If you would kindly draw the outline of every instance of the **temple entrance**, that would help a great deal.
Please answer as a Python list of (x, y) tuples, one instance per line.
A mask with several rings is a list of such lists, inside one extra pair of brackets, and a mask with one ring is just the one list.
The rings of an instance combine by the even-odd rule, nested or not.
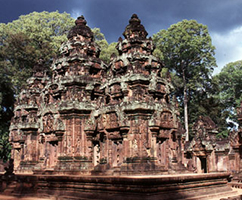
[(206, 157), (199, 157), (199, 158), (201, 165), (201, 173), (207, 173), (207, 161)]

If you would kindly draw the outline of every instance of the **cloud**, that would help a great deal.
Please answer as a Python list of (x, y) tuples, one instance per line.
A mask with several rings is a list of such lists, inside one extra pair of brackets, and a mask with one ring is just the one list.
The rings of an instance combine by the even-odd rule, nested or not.
[(79, 9), (73, 9), (70, 14), (72, 18), (77, 19), (79, 16), (84, 15), (82, 11)]
[(213, 44), (216, 48), (216, 57), (218, 68), (215, 69), (215, 74), (219, 72), (225, 65), (231, 62), (234, 62), (238, 60), (242, 60), (242, 39), (241, 41), (242, 35), (242, 26), (240, 26), (228, 32), (223, 34), (218, 32), (210, 34), (212, 38)]
[(219, 67), (216, 72), (229, 62), (232, 62), (241, 59), (242, 54), (240, 40), (241, 42), (242, 22), (242, 0), (204, 0), (200, 1), (192, 0), (134, 0), (124, 0), (120, 1), (116, 0), (77, 0), (67, 1), (53, 0), (49, 1), (45, 0), (40, 1), (26, 0), (13, 0), (7, 1), (5, 0), (1, 2), (0, 15), (0, 22), (6, 23), (18, 18), (19, 15), (27, 14), (34, 11), (41, 12), (45, 10), (49, 12), (59, 10), (59, 12), (65, 12), (70, 13), (72, 17), (76, 19), (78, 16), (83, 15), (87, 21), (88, 26), (92, 28), (96, 27), (101, 29), (101, 31), (109, 42), (116, 42), (123, 32), (132, 14), (135, 13), (138, 15), (150, 36), (156, 33), (162, 29), (167, 29), (169, 26), (185, 19), (194, 19), (203, 24), (208, 26), (209, 32), (213, 40), (213, 43), (217, 50), (216, 55), (217, 63)]
[[(76, 9), (72, 9), (71, 16), (75, 18), (81, 14), (85, 16), (88, 24), (91, 28), (98, 27), (105, 36), (109, 43), (114, 42), (121, 36), (132, 14), (135, 13), (138, 15), (150, 36), (156, 33), (162, 29), (166, 29), (170, 26), (184, 19), (194, 19), (203, 24), (208, 26), (209, 32), (213, 40), (213, 44), (216, 48), (216, 58), (218, 67), (214, 69), (217, 74), (226, 64), (242, 59), (242, 45), (238, 43), (242, 37), (242, 0), (236, 0), (231, 1), (223, 0), (205, 0), (201, 1), (187, 0), (180, 1), (176, 0), (151, 0), (139, 0), (139, 2), (132, 0), (115, 1), (111, 0), (105, 0), (101, 1), (97, 0), (90, 0), (82, 2), (76, 0), (74, 4)], [(83, 13), (79, 8), (83, 8)]]

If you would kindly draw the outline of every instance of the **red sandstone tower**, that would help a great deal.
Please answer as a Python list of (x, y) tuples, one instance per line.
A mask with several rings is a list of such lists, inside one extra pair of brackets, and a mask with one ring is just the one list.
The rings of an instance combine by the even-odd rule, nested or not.
[(125, 39), (120, 38), (116, 47), (118, 51), (119, 55), (113, 58), (110, 64), (109, 75), (106, 82), (102, 87), (106, 91), (102, 106), (91, 118), (92, 126), (86, 126), (86, 133), (92, 138), (98, 138), (92, 141), (95, 145), (94, 152), (94, 159), (97, 163), (94, 170), (103, 172), (109, 169), (114, 173), (124, 174), (155, 173), (167, 173), (177, 161), (178, 150), (177, 117), (178, 112), (174, 103), (170, 98), (170, 94), (172, 87), (168, 74), (162, 75), (161, 71), (163, 66), (152, 54), (155, 48), (151, 38), (146, 39), (147, 33), (139, 18), (134, 14), (131, 18), (123, 34)]
[(87, 25), (84, 17), (80, 17), (76, 20), (76, 24), (70, 31), (68, 35), (68, 41), (62, 45), (60, 57), (54, 61), (51, 67), (53, 76), (49, 78), (40, 70), (35, 72), (28, 82), (28, 87), (22, 91), (15, 105), (15, 115), (12, 120), (10, 140), (13, 146), (12, 155), (16, 172), (32, 173), (81, 174), (101, 173), (106, 174), (136, 174), (171, 173), (184, 169), (178, 167), (181, 162), (181, 151), (180, 136), (177, 131), (178, 125), (177, 117), (179, 113), (175, 104), (170, 97), (172, 86), (169, 75), (162, 73), (162, 65), (157, 58), (152, 55), (155, 48), (151, 38), (147, 38), (147, 32), (137, 16), (133, 14), (123, 34), (125, 39), (120, 38), (117, 45), (119, 56), (113, 56), (111, 63), (107, 65), (99, 59), (99, 48), (95, 43), (93, 34)]

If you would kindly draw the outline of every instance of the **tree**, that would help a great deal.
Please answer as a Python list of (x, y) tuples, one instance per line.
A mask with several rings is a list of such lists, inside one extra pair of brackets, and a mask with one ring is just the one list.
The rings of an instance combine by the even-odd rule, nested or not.
[(5, 69), (3, 73), (7, 75), (12, 80), (13, 86), (15, 93), (19, 93), (21, 86), (25, 83), (27, 78), (31, 75), (31, 68), (41, 59), (48, 68), (54, 56), (55, 58), (58, 53), (58, 50), (62, 42), (67, 40), (66, 36), (68, 32), (74, 23), (74, 19), (70, 17), (68, 13), (50, 12), (50, 13), (45, 11), (40, 13), (36, 12), (31, 13), (27, 15), (23, 15), (19, 17), (19, 19), (7, 24), (0, 24), (0, 55), (2, 62), (0, 63), (2, 68)]
[(10, 160), (10, 156), (11, 146), (8, 140), (9, 136), (9, 132), (5, 128), (1, 128), (0, 131), (0, 159), (4, 161), (5, 163), (9, 158)]
[(213, 69), (216, 65), (216, 61), (214, 55), (215, 47), (212, 45), (211, 38), (208, 32), (207, 26), (200, 24), (194, 20), (184, 20), (182, 21), (170, 26), (167, 30), (162, 30), (153, 36), (154, 43), (156, 44), (157, 48), (155, 55), (159, 56), (171, 73), (175, 73), (176, 77), (176, 82), (181, 83), (179, 86), (175, 84), (176, 90), (175, 92), (177, 96), (179, 101), (182, 105), (184, 110), (184, 121), (186, 133), (186, 140), (189, 141), (188, 110), (188, 104), (194, 97), (197, 93), (201, 93), (201, 91), (205, 91), (207, 86), (211, 80), (211, 74)]
[[(13, 115), (13, 111), (14, 97), (11, 82), (8, 78), (1, 73), (0, 73), (0, 119), (0, 158), (1, 160), (6, 161), (10, 158), (10, 152), (11, 148), (8, 139), (9, 132), (8, 129), (10, 122), (11, 119)], [(3, 70), (1, 69), (0, 68), (0, 72)]]
[[(224, 67), (223, 68), (220, 73), (215, 76), (214, 77), (214, 81), (216, 81), (218, 86), (217, 94), (217, 98), (221, 100), (220, 101), (223, 106), (222, 110), (221, 112), (225, 113), (225, 117), (228, 119), (232, 120), (233, 122), (237, 122), (237, 117), (236, 108), (240, 106), (240, 103), (242, 99), (242, 92), (241, 94), (242, 88), (242, 60), (238, 61), (229, 63)], [(233, 126), (233, 123), (230, 123), (230, 126)]]
[[(189, 114), (188, 112), (190, 122), (194, 122), (197, 121), (198, 117), (201, 116), (209, 116), (215, 123), (217, 125), (218, 131), (217, 137), (227, 137), (229, 132), (226, 120), (228, 112), (224, 110), (224, 109), (226, 105), (222, 104), (219, 98), (218, 97), (217, 93), (219, 85), (217, 83), (213, 78), (209, 87), (207, 87), (206, 91), (197, 91), (194, 95), (193, 93), (193, 97), (189, 102)], [(193, 124), (189, 123), (189, 128), (191, 128)]]
[(105, 62), (108, 64), (110, 60), (110, 58), (113, 53), (117, 55), (118, 55), (118, 52), (115, 47), (116, 47), (117, 44), (118, 43), (114, 42), (110, 44), (109, 45), (105, 38), (104, 34), (101, 33), (99, 28), (95, 28), (93, 29), (92, 30), (94, 34), (95, 40), (95, 41), (100, 47), (101, 49), (100, 58)]

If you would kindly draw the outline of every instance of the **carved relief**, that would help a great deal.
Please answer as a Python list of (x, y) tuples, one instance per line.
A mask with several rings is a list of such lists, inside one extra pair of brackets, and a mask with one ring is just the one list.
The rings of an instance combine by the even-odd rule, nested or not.
[(53, 132), (54, 129), (53, 128), (54, 119), (52, 114), (51, 113), (47, 113), (49, 114), (44, 115), (42, 119), (43, 121), (43, 132), (48, 133)]
[(113, 70), (114, 70), (115, 74), (124, 74), (126, 71), (127, 69), (128, 68), (124, 66), (124, 62), (121, 60), (119, 60), (115, 62)]
[(160, 83), (157, 83), (157, 86), (156, 91), (159, 93), (165, 94), (166, 92), (165, 85)]
[(114, 129), (119, 127), (118, 118), (116, 113), (107, 113), (102, 115), (102, 119), (101, 124), (104, 126), (101, 126), (105, 129)]
[(161, 118), (160, 126), (164, 128), (173, 128), (174, 121), (172, 113), (165, 111), (161, 113), (161, 115), (160, 120)]
[(113, 98), (117, 97), (121, 97), (122, 96), (122, 92), (120, 84), (115, 84), (111, 86), (111, 91), (110, 92)]

